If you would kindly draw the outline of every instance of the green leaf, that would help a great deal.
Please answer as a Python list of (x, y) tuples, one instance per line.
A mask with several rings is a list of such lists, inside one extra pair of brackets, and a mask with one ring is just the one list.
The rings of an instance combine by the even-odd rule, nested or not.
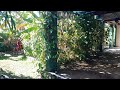
[(27, 21), (27, 22), (31, 23), (34, 22), (30, 19), (32, 18), (25, 19), (27, 18), (23, 18), (23, 20)]
[(38, 19), (39, 18), (36, 14), (32, 12), (31, 14), (35, 17), (34, 18)]
[(30, 37), (30, 35), (27, 35), (23, 38), (25, 39), (29, 39)]
[(5, 16), (5, 27), (7, 27), (7, 23), (8, 15), (6, 11)]
[(0, 22), (3, 18), (3, 16), (0, 16)]
[(22, 32), (20, 33), (29, 33), (34, 30), (37, 30), (37, 27), (32, 27), (30, 28), (29, 28), (25, 30)]
[(11, 18), (12, 28), (13, 26), (16, 31), (16, 26), (15, 22), (12, 17), (11, 15)]

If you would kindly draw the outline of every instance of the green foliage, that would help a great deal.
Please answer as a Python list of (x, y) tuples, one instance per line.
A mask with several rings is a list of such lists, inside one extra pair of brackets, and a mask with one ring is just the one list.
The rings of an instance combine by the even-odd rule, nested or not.
[(84, 40), (81, 44), (80, 46), (83, 46), (81, 48), (84, 50), (86, 55), (85, 55), (88, 59), (89, 57), (89, 55), (92, 54), (93, 51), (100, 51), (100, 46), (103, 42), (104, 29), (102, 23), (99, 21), (95, 19), (94, 20), (94, 15), (88, 14), (84, 14), (82, 15), (81, 13), (81, 16), (76, 17), (81, 19), (79, 20), (80, 19), (76, 19), (80, 21), (77, 21), (78, 25), (77, 24), (78, 27), (77, 28), (81, 27), (81, 30), (84, 34), (83, 39), (84, 37)]
[(71, 12), (63, 12), (59, 13), (58, 30), (58, 40), (59, 56), (58, 60), (61, 65), (61, 63), (63, 64), (72, 60), (86, 60), (84, 59), (89, 58), (89, 60), (91, 56), (97, 54), (95, 53), (101, 51), (101, 47), (103, 42), (104, 29), (103, 24), (102, 22), (95, 19), (94, 20), (94, 15), (85, 13), (81, 13), (78, 15), (75, 14)]
[(3, 41), (8, 39), (9, 37), (10, 36), (6, 33), (0, 33), (0, 42), (4, 42)]
[[(41, 72), (41, 75), (43, 70), (44, 72), (44, 70), (45, 67), (46, 69), (45, 56), (45, 48), (44, 31), (44, 25), (43, 27), (44, 19), (42, 16), (42, 12), (37, 11), (37, 16), (36, 13), (33, 11), (11, 11), (13, 12), (5, 11), (1, 11), (0, 13), (1, 26), (0, 26), (3, 31), (4, 32), (8, 33), (8, 36), (10, 40), (15, 40), (13, 39), (21, 38), (22, 40), (25, 56), (28, 55), (33, 57), (37, 59), (35, 60), (39, 60), (39, 67), (40, 65), (39, 69)], [(3, 45), (4, 44), (1, 44), (1, 48)], [(27, 57), (24, 57), (21, 59), (25, 58)], [(42, 67), (43, 67), (44, 67), (43, 69)], [(7, 45), (8, 47), (8, 44)]]
[[(58, 68), (57, 61), (60, 65), (73, 60), (84, 60), (87, 58), (91, 59), (91, 55), (97, 54), (94, 52), (98, 52), (101, 51), (101, 47), (103, 42), (103, 34), (104, 36), (103, 24), (102, 22), (95, 19), (94, 20), (94, 15), (85, 13), (76, 14), (71, 11), (57, 11), (59, 12), (51, 11), (37, 11), (37, 15), (34, 11), (23, 11), (9, 12), (5, 11), (7, 12), (1, 12), (0, 20), (4, 19), (5, 21), (5, 25), (2, 21), (1, 24), (1, 28), (6, 31), (9, 35), (10, 38), (18, 38), (18, 37), (22, 38), (22, 41), (25, 55), (27, 55), (31, 56), (35, 58), (39, 61), (38, 67), (39, 66), (38, 72), (39, 70), (40, 74), (41, 72), (42, 78), (48, 78), (48, 76), (47, 72), (50, 71), (56, 71)], [(5, 18), (3, 18), (3, 15), (5, 15)]]
[(12, 50), (12, 48), (11, 44), (9, 40), (9, 34), (7, 33), (0, 33), (0, 51), (3, 52)]
[[(38, 67), (39, 65), (38, 73), (39, 71), (43, 79), (44, 78), (48, 76), (45, 76), (46, 69), (45, 54), (45, 48), (46, 50), (45, 45), (45, 41), (44, 37), (45, 33), (44, 30), (44, 26), (41, 24), (38, 23), (44, 23), (43, 20), (43, 19), (42, 15), (40, 17), (36, 17), (34, 13), (32, 12), (27, 12), (22, 15), (20, 16), (27, 17), (25, 18), (29, 17), (30, 14), (31, 16), (30, 20), (34, 21), (31, 23), (28, 21), (26, 21), (30, 24), (27, 24), (26, 29), (20, 32), (20, 35), (23, 40), (22, 41), (24, 49), (25, 54), (33, 57), (37, 59), (36, 60), (40, 61), (39, 62)], [(42, 13), (42, 12), (40, 13), (41, 15)]]

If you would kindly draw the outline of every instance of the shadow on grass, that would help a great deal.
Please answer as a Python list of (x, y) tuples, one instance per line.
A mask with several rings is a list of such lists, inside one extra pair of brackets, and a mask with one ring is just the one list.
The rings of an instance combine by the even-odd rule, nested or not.
[[(17, 61), (22, 60), (26, 60), (28, 58), (23, 54), (13, 54), (10, 52), (4, 52), (6, 53), (0, 52), (0, 60), (12, 60)], [(10, 57), (17, 57), (20, 56), (22, 57), (16, 60), (15, 60)]]
[[(0, 79), (32, 79), (34, 78), (27, 76), (29, 77), (27, 77), (23, 75), (18, 76), (13, 73), (9, 71), (4, 71), (1, 67), (0, 70)], [(9, 78), (6, 78), (7, 77)]]
[(9, 59), (10, 57), (11, 56), (7, 56), (1, 55), (0, 58), (0, 60)]

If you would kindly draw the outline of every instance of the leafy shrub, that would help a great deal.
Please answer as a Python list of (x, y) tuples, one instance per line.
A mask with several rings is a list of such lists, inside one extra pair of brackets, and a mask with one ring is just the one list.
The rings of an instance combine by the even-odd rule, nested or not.
[(78, 15), (73, 13), (67, 12), (61, 12), (61, 14), (59, 14), (63, 16), (59, 16), (58, 25), (58, 40), (59, 56), (58, 60), (60, 64), (68, 62), (72, 60), (86, 60), (86, 58), (89, 58), (89, 60), (91, 56), (97, 54), (94, 52), (100, 52), (102, 47), (101, 48), (103, 41), (104, 30), (103, 26), (104, 27), (102, 22), (98, 20), (94, 19), (94, 15), (85, 13), (81, 13)]

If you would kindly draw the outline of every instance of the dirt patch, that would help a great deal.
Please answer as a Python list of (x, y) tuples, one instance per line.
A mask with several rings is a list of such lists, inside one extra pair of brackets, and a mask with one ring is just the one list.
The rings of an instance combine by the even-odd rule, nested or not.
[(59, 74), (66, 74), (69, 78), (74, 79), (120, 79), (120, 68), (115, 65), (111, 65), (111, 64), (106, 65), (98, 64), (97, 62), (97, 64), (93, 66), (94, 65), (81, 64), (83, 65), (78, 64), (78, 61), (75, 66), (75, 64), (69, 66), (69, 64), (65, 69), (65, 67), (59, 71)]
[(60, 74), (64, 73), (65, 74), (71, 78), (72, 79), (120, 79), (120, 50), (114, 50), (113, 48), (113, 51), (108, 51), (101, 54), (101, 56), (99, 56), (99, 57), (92, 60), (94, 62), (90, 63), (82, 62), (79, 61), (73, 62), (69, 64), (62, 66), (61, 65), (61, 69), (59, 73)]

